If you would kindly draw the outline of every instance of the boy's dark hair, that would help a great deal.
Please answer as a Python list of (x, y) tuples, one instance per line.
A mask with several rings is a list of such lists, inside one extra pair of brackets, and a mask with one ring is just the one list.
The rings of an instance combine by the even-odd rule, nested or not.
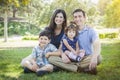
[(86, 17), (85, 13), (86, 12), (81, 9), (77, 9), (75, 10), (74, 10), (72, 14), (76, 13), (77, 12), (82, 12), (84, 17)]
[(76, 30), (76, 37), (78, 33), (78, 26), (74, 23), (76, 22), (71, 21), (69, 25), (69, 26), (66, 27), (64, 31), (65, 35), (67, 35), (68, 30), (73, 29), (75, 32)]
[(46, 30), (43, 30), (41, 33), (40, 31), (39, 38), (42, 36), (45, 36), (49, 38), (47, 39), (51, 39), (51, 36), (50, 31)]

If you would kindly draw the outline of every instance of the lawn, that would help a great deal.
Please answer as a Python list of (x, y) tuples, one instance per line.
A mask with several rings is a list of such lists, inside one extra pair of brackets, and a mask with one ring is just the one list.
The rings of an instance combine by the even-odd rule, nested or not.
[(103, 61), (102, 62), (98, 67), (98, 73), (97, 75), (93, 75), (81, 73), (77, 73), (64, 71), (55, 72), (50, 74), (48, 74), (42, 77), (37, 77), (36, 74), (32, 73), (28, 74), (24, 74), (23, 71), (22, 66), (21, 68), (20, 63), (22, 59), (23, 58), (31, 53), (32, 49), (33, 48), (8, 48), (0, 49), (0, 80), (120, 80), (120, 41), (116, 40), (118, 41), (113, 40), (109, 40), (105, 42), (102, 45), (102, 51), (101, 53), (103, 57)]

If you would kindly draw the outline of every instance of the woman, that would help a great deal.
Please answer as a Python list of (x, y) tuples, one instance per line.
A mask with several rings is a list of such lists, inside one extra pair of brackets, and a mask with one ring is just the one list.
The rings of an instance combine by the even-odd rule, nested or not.
[[(49, 26), (45, 29), (48, 29), (51, 33), (51, 43), (54, 45), (61, 51), (61, 47), (62, 47), (60, 44), (62, 38), (64, 34), (64, 30), (67, 25), (67, 17), (65, 11), (61, 9), (57, 9), (57, 11), (56, 9), (52, 17), (51, 18)], [(61, 55), (62, 51), (61, 53), (55, 53), (47, 54), (48, 56), (46, 57), (53, 56), (61, 56), (63, 61), (65, 62), (69, 62), (69, 61), (68, 57), (64, 54)], [(56, 69), (58, 68), (54, 67), (54, 71), (58, 70)]]
[(48, 28), (51, 33), (51, 43), (53, 44), (58, 48), (59, 48), (61, 39), (62, 39), (64, 33), (64, 29), (67, 25), (67, 19), (65, 11), (61, 9), (57, 9), (57, 11), (56, 9), (52, 17), (51, 18), (50, 23), (48, 27), (46, 28), (47, 30)]

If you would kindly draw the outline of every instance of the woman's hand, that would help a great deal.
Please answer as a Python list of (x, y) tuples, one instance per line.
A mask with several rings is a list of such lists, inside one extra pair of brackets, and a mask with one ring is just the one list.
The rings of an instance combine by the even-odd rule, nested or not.
[(49, 57), (51, 54), (51, 52), (49, 52), (45, 54), (45, 57), (48, 58), (49, 58)]

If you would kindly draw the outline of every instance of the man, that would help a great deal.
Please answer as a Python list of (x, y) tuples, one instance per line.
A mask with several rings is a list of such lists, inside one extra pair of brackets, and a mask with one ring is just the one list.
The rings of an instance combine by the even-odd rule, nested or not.
[(97, 64), (99, 64), (101, 60), (100, 51), (101, 51), (101, 47), (98, 34), (95, 32), (93, 28), (88, 27), (85, 25), (86, 17), (85, 12), (81, 9), (76, 9), (73, 13), (74, 22), (77, 24), (79, 28), (78, 33), (78, 40), (80, 49), (86, 50), (85, 51), (85, 57), (79, 62), (73, 62), (66, 64), (68, 63), (63, 63), (65, 62), (61, 60), (64, 60), (59, 57), (53, 56), (52, 55), (49, 59), (50, 63), (54, 64), (55, 65), (60, 67), (69, 71), (77, 72), (81, 72), (81, 71), (94, 74), (97, 74), (97, 69), (96, 71)]

